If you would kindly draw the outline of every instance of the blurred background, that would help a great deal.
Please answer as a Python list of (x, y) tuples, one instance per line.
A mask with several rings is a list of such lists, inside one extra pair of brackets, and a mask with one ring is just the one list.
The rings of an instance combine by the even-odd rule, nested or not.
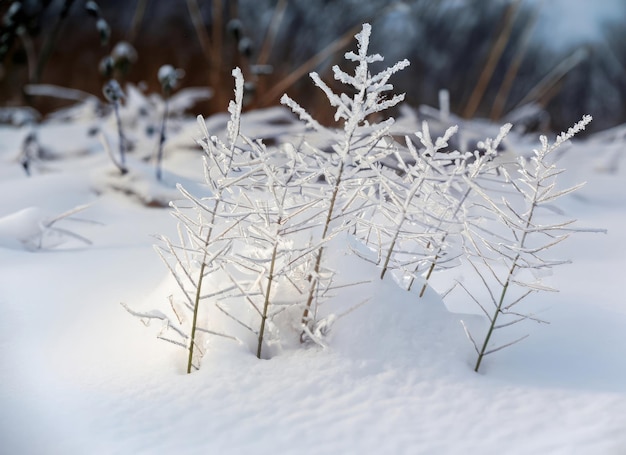
[(465, 118), (483, 117), (498, 121), (513, 119), (522, 110), (530, 108), (536, 121), (535, 129), (564, 130), (587, 113), (594, 115), (591, 131), (598, 131), (626, 122), (626, 0), (169, 0), (2, 0), (0, 4), (0, 107), (29, 106), (44, 115), (69, 103), (54, 97), (29, 95), (28, 84), (52, 84), (86, 92), (102, 98), (102, 86), (109, 77), (135, 84), (148, 93), (162, 93), (156, 72), (165, 63), (185, 71), (181, 87), (212, 87), (214, 97), (193, 107), (193, 113), (206, 115), (225, 110), (233, 91), (231, 68), (241, 66), (247, 79), (247, 109), (274, 106), (285, 92), (321, 119), (331, 119), (326, 102), (308, 78), (309, 71), (317, 71), (332, 84), (332, 64), (343, 63), (343, 52), (354, 47), (354, 37), (364, 21), (373, 24), (371, 51), (383, 54), (386, 66), (406, 57), (412, 66), (394, 77), (395, 92), (406, 92), (409, 105), (437, 105), (439, 90), (449, 90), (451, 111)]

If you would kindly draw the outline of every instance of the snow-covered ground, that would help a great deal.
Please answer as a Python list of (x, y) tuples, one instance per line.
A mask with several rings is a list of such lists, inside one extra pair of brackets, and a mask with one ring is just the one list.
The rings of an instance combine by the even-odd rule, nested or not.
[[(460, 294), (451, 294), (444, 304), (433, 291), (420, 301), (387, 279), (365, 287), (369, 302), (336, 321), (327, 348), (291, 349), (265, 361), (233, 343), (208, 351), (198, 372), (184, 375), (185, 352), (158, 339), (119, 304), (123, 302), (137, 308), (153, 308), (165, 303), (171, 279), (152, 248), (154, 234), (176, 235), (176, 224), (168, 209), (146, 206), (133, 197), (107, 189), (107, 175), (117, 172), (95, 138), (86, 134), (87, 127), (76, 121), (41, 125), (38, 136), (51, 158), (32, 164), (32, 176), (27, 178), (17, 158), (26, 131), (6, 126), (0, 130), (0, 452), (6, 454), (385, 454), (626, 454), (626, 308), (620, 280), (626, 267), (626, 182), (625, 135), (620, 129), (567, 146), (558, 160), (566, 183), (588, 182), (586, 186), (561, 201), (560, 208), (582, 226), (608, 229), (608, 234), (579, 233), (557, 247), (559, 255), (574, 262), (557, 268), (551, 282), (561, 293), (538, 294), (532, 304), (551, 325), (526, 324), (519, 329), (532, 335), (521, 343), (488, 357), (479, 375), (473, 372), (475, 356), (459, 322), (482, 323), (475, 306)], [(201, 152), (192, 145), (198, 133), (190, 120), (168, 144), (164, 165), (166, 182), (202, 180)], [(372, 265), (352, 256), (338, 256), (334, 264), (356, 277), (372, 273)], [(513, 144), (517, 153), (528, 153), (539, 142), (523, 139)], [(83, 211), (50, 223), (57, 216), (85, 204)], [(153, 152), (156, 140), (142, 144), (144, 154)], [(249, 114), (258, 128), (264, 113)], [(217, 117), (212, 125), (225, 126)]]

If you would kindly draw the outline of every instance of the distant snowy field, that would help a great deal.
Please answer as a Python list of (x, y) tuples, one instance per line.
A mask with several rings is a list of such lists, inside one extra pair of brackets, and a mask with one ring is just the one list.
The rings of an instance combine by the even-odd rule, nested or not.
[[(33, 165), (30, 179), (17, 161), (26, 130), (4, 126), (0, 128), (0, 450), (4, 454), (444, 454), (626, 454), (626, 306), (621, 279), (626, 268), (626, 129), (621, 127), (569, 145), (560, 154), (564, 185), (587, 181), (587, 185), (561, 202), (560, 208), (581, 226), (608, 229), (608, 234), (577, 234), (557, 247), (559, 255), (574, 262), (556, 269), (551, 282), (561, 293), (538, 294), (531, 303), (550, 325), (526, 324), (518, 329), (532, 336), (517, 345), (488, 357), (480, 374), (473, 373), (474, 353), (459, 323), (483, 324), (475, 306), (460, 294), (451, 294), (444, 304), (434, 291), (420, 302), (387, 279), (368, 286), (353, 296), (355, 304), (366, 295), (372, 300), (337, 321), (327, 347), (286, 351), (270, 360), (257, 360), (252, 353), (235, 345), (209, 351), (199, 372), (184, 375), (184, 352), (159, 340), (121, 307), (120, 301), (139, 308), (151, 308), (166, 300), (171, 281), (153, 249), (154, 234), (175, 235), (176, 225), (167, 208), (150, 208), (121, 193), (103, 189), (103, 176), (115, 170), (96, 138), (86, 135), (89, 125), (76, 121), (42, 124), (37, 134), (49, 157)], [(166, 146), (165, 182), (202, 180), (201, 152), (192, 145), (199, 133), (193, 121), (183, 121)], [(267, 120), (277, 111), (249, 113), (242, 128), (246, 134), (265, 134), (277, 125)], [(372, 266), (356, 258), (339, 254), (334, 263), (356, 277), (370, 273)], [(526, 154), (539, 144), (535, 137), (512, 138), (514, 152)], [(88, 207), (73, 217), (83, 220), (60, 219), (48, 228), (41, 227), (56, 216), (85, 203)], [(445, 290), (446, 274), (437, 275), (433, 288)], [(143, 142), (139, 152), (153, 153), (155, 140)], [(225, 126), (219, 117), (207, 120), (217, 129)], [(176, 192), (160, 189), (165, 200)], [(403, 128), (420, 129), (409, 121)]]

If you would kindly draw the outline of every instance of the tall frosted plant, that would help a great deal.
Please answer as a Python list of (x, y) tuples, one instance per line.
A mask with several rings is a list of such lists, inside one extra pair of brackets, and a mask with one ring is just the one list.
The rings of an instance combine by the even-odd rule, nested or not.
[[(223, 268), (226, 278), (240, 291), (217, 305), (218, 309), (255, 336), (255, 350), (258, 358), (264, 357), (264, 347), (282, 342), (279, 326), (275, 322), (276, 317), (293, 308), (299, 308), (302, 301), (301, 295), (303, 270), (311, 253), (310, 245), (306, 241), (310, 218), (309, 212), (318, 200), (309, 200), (301, 195), (299, 182), (295, 176), (297, 160), (294, 149), (288, 148), (279, 152), (270, 152), (259, 142), (252, 142), (242, 136), (252, 150), (252, 155), (260, 164), (259, 173), (249, 176), (255, 190), (241, 192), (235, 201), (234, 213), (247, 214), (239, 228), (241, 233), (229, 261)], [(252, 311), (242, 311), (242, 304)]]
[[(355, 36), (358, 44), (358, 53), (348, 52), (345, 55), (346, 60), (357, 63), (354, 75), (350, 75), (337, 66), (333, 67), (334, 79), (350, 87), (354, 95), (350, 96), (345, 93), (335, 94), (316, 72), (310, 73), (311, 80), (325, 93), (332, 107), (336, 108), (335, 121), (341, 123), (344, 128), (334, 144), (332, 154), (318, 153), (316, 158), (327, 183), (326, 197), (322, 199), (323, 208), (322, 227), (319, 236), (320, 241), (309, 277), (310, 284), (302, 320), (303, 325), (312, 330), (315, 323), (311, 315), (316, 313), (315, 308), (322, 274), (325, 243), (337, 230), (345, 229), (350, 222), (343, 216), (349, 209), (350, 202), (354, 200), (363, 182), (356, 184), (359, 178), (358, 171), (370, 166), (387, 152), (376, 148), (380, 140), (388, 131), (393, 122), (391, 118), (379, 123), (370, 123), (370, 117), (396, 105), (404, 99), (404, 95), (395, 95), (388, 99), (384, 95), (394, 87), (388, 83), (390, 76), (410, 65), (407, 60), (401, 61), (381, 72), (374, 75), (370, 74), (370, 64), (384, 60), (379, 54), (368, 55), (371, 26), (365, 23), (361, 31)], [(325, 129), (301, 107), (285, 94), (280, 101), (289, 107), (304, 121), (311, 127), (318, 130)]]
[(498, 198), (466, 178), (468, 186), (482, 199), (474, 208), (485, 211), (486, 216), (496, 215), (499, 226), (483, 226), (467, 222), (465, 249), (466, 259), (476, 273), (486, 292), (490, 305), (480, 300), (476, 293), (463, 284), (461, 285), (490, 321), (486, 333), (478, 339), (466, 326), (466, 332), (477, 354), (474, 370), (478, 372), (484, 357), (525, 339), (527, 335), (507, 342), (495, 343), (493, 337), (496, 331), (526, 320), (544, 322), (529, 313), (519, 309), (521, 302), (536, 292), (555, 292), (556, 290), (544, 284), (541, 278), (551, 268), (570, 261), (554, 260), (547, 257), (548, 250), (564, 240), (573, 232), (579, 230), (571, 227), (574, 220), (550, 221), (551, 205), (558, 199), (577, 190), (582, 184), (566, 189), (557, 189), (557, 178), (564, 170), (556, 167), (551, 158), (556, 149), (584, 128), (592, 119), (587, 116), (566, 132), (558, 136), (551, 146), (545, 136), (541, 136), (541, 146), (530, 160), (521, 157), (519, 161), (519, 176), (512, 176), (502, 167), (502, 171), (515, 194)]
[(163, 235), (156, 249), (170, 271), (182, 293), (182, 303), (172, 297), (170, 301), (175, 318), (157, 310), (147, 313), (130, 312), (144, 320), (161, 319), (171, 334), (158, 336), (187, 349), (187, 373), (198, 367), (209, 335), (229, 338), (254, 347), (257, 357), (268, 356), (265, 347), (281, 342), (281, 332), (274, 320), (287, 310), (302, 308), (302, 277), (314, 250), (306, 239), (317, 210), (318, 199), (307, 199), (301, 192), (301, 179), (297, 172), (301, 161), (293, 147), (268, 150), (261, 141), (253, 141), (240, 132), (240, 126), (244, 84), (241, 72), (237, 69), (232, 72), (235, 77), (235, 100), (228, 105), (231, 117), (227, 127), (227, 141), (223, 142), (215, 136), (210, 136), (203, 118), (197, 118), (203, 135), (199, 142), (205, 152), (204, 160), (205, 182), (211, 194), (202, 197), (178, 185), (184, 200), (172, 204), (174, 216), (178, 219), (178, 239), (175, 243)]
[[(446, 260), (444, 247), (451, 242), (450, 236), (461, 233), (456, 227), (467, 220), (467, 212), (462, 209), (471, 199), (472, 190), (474, 185), (480, 186), (482, 178), (497, 171), (497, 165), (492, 165), (498, 154), (497, 149), (511, 129), (512, 124), (506, 124), (501, 127), (499, 134), (493, 139), (489, 138), (477, 144), (481, 151), (476, 150), (472, 153), (468, 153), (456, 160), (454, 168), (449, 171), (450, 177), (450, 188), (446, 193), (450, 196), (448, 208), (436, 224), (435, 229), (442, 233), (440, 244), (431, 243), (429, 247), (431, 251), (430, 262), (424, 275), (424, 282), (418, 296), (423, 297), (433, 272), (437, 267), (441, 267)], [(432, 147), (432, 142), (425, 129), (418, 137), (427, 150)], [(408, 288), (411, 288), (415, 279), (411, 278)], [(419, 272), (416, 267), (415, 273)]]
[(378, 255), (378, 262), (381, 267), (381, 280), (390, 269), (397, 269), (406, 275), (411, 275), (411, 267), (419, 268), (418, 264), (428, 261), (429, 248), (443, 237), (441, 227), (446, 228), (441, 222), (449, 204), (448, 189), (457, 167), (461, 165), (459, 152), (443, 153), (438, 152), (448, 146), (448, 142), (458, 128), (450, 127), (444, 135), (433, 142), (430, 136), (428, 124), (424, 122), (422, 131), (418, 133), (426, 148), (420, 152), (406, 136), (410, 160), (406, 159), (398, 153), (394, 153), (402, 178), (393, 171), (383, 168), (378, 169), (378, 203), (374, 210), (359, 219), (361, 238), (367, 231), (366, 241), (374, 236)]
[(227, 144), (209, 134), (203, 118), (199, 116), (198, 121), (203, 137), (198, 141), (205, 151), (204, 162), (205, 178), (210, 194), (204, 197), (194, 195), (182, 186), (178, 186), (183, 198), (182, 202), (172, 203), (173, 213), (178, 220), (178, 241), (174, 242), (164, 236), (160, 237), (161, 243), (155, 247), (174, 278), (183, 295), (182, 309), (172, 298), (171, 305), (176, 318), (167, 317), (163, 312), (138, 313), (128, 309), (133, 314), (143, 319), (162, 319), (167, 329), (173, 329), (174, 338), (160, 337), (183, 347), (187, 350), (187, 373), (198, 367), (198, 361), (203, 353), (202, 346), (198, 341), (200, 333), (231, 336), (211, 330), (205, 324), (201, 324), (203, 304), (218, 297), (225, 298), (238, 292), (237, 286), (227, 284), (221, 279), (224, 267), (229, 263), (230, 254), (241, 235), (240, 225), (250, 214), (244, 210), (234, 211), (233, 195), (240, 194), (242, 183), (250, 176), (258, 172), (262, 166), (236, 145), (239, 138), (239, 128), (243, 96), (243, 76), (238, 68), (232, 71), (235, 79), (235, 100), (231, 102), (228, 109), (231, 116), (228, 126)]

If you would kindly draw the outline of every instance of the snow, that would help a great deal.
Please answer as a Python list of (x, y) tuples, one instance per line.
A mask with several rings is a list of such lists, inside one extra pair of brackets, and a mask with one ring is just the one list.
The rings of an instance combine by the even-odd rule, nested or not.
[[(608, 229), (607, 235), (579, 233), (557, 247), (557, 254), (574, 262), (556, 269), (550, 283), (562, 292), (542, 294), (531, 303), (550, 325), (528, 325), (515, 329), (531, 335), (527, 340), (487, 358), (480, 375), (473, 372), (474, 352), (464, 335), (460, 320), (475, 328), (486, 323), (474, 306), (459, 294), (451, 294), (445, 302), (431, 289), (423, 300), (399, 288), (390, 277), (345, 291), (336, 302), (328, 303), (338, 315), (326, 347), (288, 349), (268, 360), (259, 360), (246, 348), (230, 342), (217, 342), (209, 349), (199, 372), (184, 375), (185, 357), (183, 350), (155, 338), (156, 326), (145, 327), (119, 304), (147, 311), (166, 303), (173, 282), (152, 248), (155, 233), (175, 237), (176, 224), (167, 208), (149, 207), (106, 184), (117, 170), (80, 122), (68, 122), (60, 133), (58, 124), (42, 124), (38, 132), (57, 152), (28, 178), (17, 161), (23, 130), (5, 127), (0, 130), (0, 326), (0, 443), (2, 453), (88, 454), (245, 454), (312, 454), (327, 453), (460, 454), (617, 454), (626, 452), (626, 355), (626, 307), (619, 278), (625, 268), (626, 162), (614, 150), (624, 146), (623, 137), (593, 137), (565, 148), (558, 164), (566, 169), (562, 185), (587, 181), (585, 188), (565, 198), (559, 207), (582, 226)], [(201, 181), (201, 153), (192, 147), (198, 132), (193, 120), (186, 120), (171, 141), (177, 148), (166, 148), (164, 183), (159, 188), (148, 164), (129, 161), (141, 183), (128, 185), (167, 194), (176, 181)], [(57, 225), (91, 241), (91, 246), (72, 236), (55, 237), (55, 242), (28, 249), (21, 240), (26, 230), (85, 203), (89, 206), (74, 216), (91, 222), (63, 220)], [(336, 249), (333, 265), (355, 280), (378, 275), (373, 265)], [(264, 111), (244, 115), (241, 128), (251, 137), (262, 137), (266, 126), (277, 136), (277, 125), (264, 125)], [(512, 138), (514, 151), (521, 153), (539, 145), (537, 139)], [(436, 275), (433, 288), (443, 291), (450, 274), (463, 274), (462, 268)], [(283, 129), (297, 136), (302, 130), (286, 124)], [(268, 123), (280, 114), (275, 109), (266, 112)], [(214, 122), (225, 136), (225, 121)]]

